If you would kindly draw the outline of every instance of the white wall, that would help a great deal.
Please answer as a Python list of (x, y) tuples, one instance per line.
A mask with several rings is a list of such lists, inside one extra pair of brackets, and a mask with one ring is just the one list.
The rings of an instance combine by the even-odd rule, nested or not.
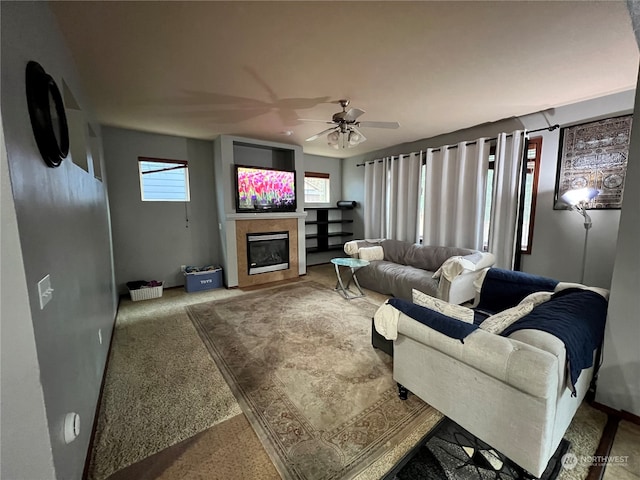
[[(156, 280), (165, 282), (165, 287), (184, 285), (184, 277), (181, 272), (181, 265), (197, 265), (218, 264), (221, 258), (220, 243), (218, 238), (212, 142), (110, 127), (103, 127), (103, 136), (106, 168), (109, 179), (109, 193), (112, 221), (116, 284), (120, 293), (127, 293), (126, 282), (136, 280)], [(138, 156), (189, 161), (190, 202), (145, 202), (141, 200), (138, 166)]]
[[(1, 2), (1, 104), (5, 141), (13, 201), (22, 258), (14, 243), (4, 243), (5, 207), (3, 200), (3, 257), (6, 247), (16, 255), (11, 280), (18, 282), (5, 292), (6, 268), (12, 266), (3, 262), (2, 341), (2, 472), (9, 478), (39, 478), (80, 479), (82, 475), (116, 311), (108, 205), (105, 184), (74, 163), (70, 155), (58, 168), (49, 168), (43, 161), (35, 143), (26, 103), (25, 70), (28, 61), (33, 60), (41, 64), (61, 88), (65, 81), (89, 122), (92, 118), (90, 106), (86, 102), (73, 61), (48, 4), (44, 2)], [(63, 432), (64, 417), (70, 412), (77, 412), (82, 420), (79, 438), (69, 444), (64, 443)], [(40, 309), (37, 283), (48, 273), (54, 290), (53, 297), (44, 309)], [(92, 122), (96, 143), (100, 143), (100, 127)], [(6, 314), (6, 294), (16, 293)], [(42, 396), (45, 403), (46, 423), (42, 416)], [(38, 362), (36, 367), (33, 357), (34, 339)], [(17, 322), (31, 322), (32, 336), (28, 326)], [(49, 436), (48, 442), (40, 436), (47, 431)], [(51, 456), (56, 474), (51, 475)], [(26, 365), (15, 366), (22, 357)], [(13, 343), (5, 352), (6, 340)], [(16, 357), (4, 357), (19, 350)], [(98, 330), (105, 341), (99, 343)]]

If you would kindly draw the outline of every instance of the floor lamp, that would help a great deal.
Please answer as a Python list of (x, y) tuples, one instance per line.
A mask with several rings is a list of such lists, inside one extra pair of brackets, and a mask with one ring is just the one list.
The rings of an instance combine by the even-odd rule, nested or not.
[(586, 261), (588, 237), (589, 230), (592, 226), (592, 221), (586, 210), (586, 207), (589, 202), (599, 194), (599, 190), (588, 187), (587, 188), (575, 189), (567, 191), (561, 196), (560, 200), (572, 208), (570, 209), (577, 212), (583, 216), (584, 220), (585, 236), (584, 241), (582, 262), (580, 283), (584, 284), (584, 278)]

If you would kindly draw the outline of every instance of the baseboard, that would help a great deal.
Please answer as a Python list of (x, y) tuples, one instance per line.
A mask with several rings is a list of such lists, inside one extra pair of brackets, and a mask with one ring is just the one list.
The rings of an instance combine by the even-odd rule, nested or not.
[(618, 410), (598, 402), (594, 401), (589, 403), (591, 406), (601, 411), (602, 411), (608, 415), (617, 417), (620, 420), (624, 420), (637, 425), (640, 425), (640, 416), (634, 414), (630, 412), (623, 410)]
[[(606, 424), (596, 452), (594, 454), (595, 457), (604, 457), (609, 455), (615, 439), (620, 418), (616, 415), (608, 414), (608, 419)], [(598, 464), (592, 464), (585, 480), (602, 480), (606, 467), (606, 463), (603, 462)], [(611, 407), (602, 406), (612, 411)]]
[(116, 310), (113, 322), (105, 364), (102, 376), (100, 388), (93, 420), (89, 443), (85, 459), (82, 477), (82, 480), (86, 480), (88, 479), (91, 456), (94, 448), (94, 444), (102, 401), (104, 388), (106, 381), (106, 374), (109, 366), (116, 327), (116, 320), (118, 315), (120, 304), (119, 300)]

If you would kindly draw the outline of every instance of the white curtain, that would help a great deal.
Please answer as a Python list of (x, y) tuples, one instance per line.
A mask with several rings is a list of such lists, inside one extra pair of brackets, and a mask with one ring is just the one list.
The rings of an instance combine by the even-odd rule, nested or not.
[(489, 150), (486, 140), (482, 138), (472, 142), (461, 142), (456, 147), (444, 146), (438, 149), (428, 149), (426, 157), (425, 194), (423, 231), (423, 244), (437, 246), (452, 246), (482, 250), (485, 200)]
[(417, 231), (418, 207), (420, 180), (420, 174), (422, 159), (422, 152), (416, 152), (406, 155), (401, 155), (389, 166), (388, 203), (388, 213), (386, 238), (414, 243), (418, 241)]
[(419, 195), (421, 159), (422, 153), (418, 152), (395, 157), (386, 157), (381, 160), (365, 164), (365, 238), (385, 238), (413, 242), (417, 240), (418, 199)]
[(387, 157), (383, 159), (365, 163), (364, 200), (364, 226), (366, 239), (383, 238), (386, 230), (387, 184), (387, 171), (391, 158)]
[(518, 210), (521, 188), (521, 170), (523, 165), (524, 133), (519, 130), (509, 134), (501, 133), (497, 138), (494, 175), (491, 220), (489, 231), (489, 249), (496, 257), (495, 267), (513, 269), (516, 250), (516, 228), (518, 220)]

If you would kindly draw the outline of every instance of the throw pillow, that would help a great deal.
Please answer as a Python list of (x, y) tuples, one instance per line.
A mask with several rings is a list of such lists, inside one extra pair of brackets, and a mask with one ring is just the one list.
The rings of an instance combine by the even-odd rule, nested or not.
[(358, 249), (359, 258), (362, 260), (372, 261), (379, 260), (384, 260), (384, 252), (382, 246), (374, 246), (372, 247), (366, 247)]
[(523, 299), (520, 303), (520, 305), (527, 303), (531, 303), (535, 307), (549, 300), (553, 296), (553, 292), (539, 291), (541, 292), (535, 292), (529, 295)]
[(525, 302), (527, 303), (522, 303), (498, 313), (489, 317), (480, 324), (480, 328), (490, 333), (499, 334), (514, 322), (527, 315), (534, 309), (534, 302)]
[(426, 294), (415, 289), (412, 289), (412, 297), (413, 303), (430, 309), (446, 316), (468, 323), (473, 323), (474, 319), (474, 312), (469, 308), (449, 303)]

